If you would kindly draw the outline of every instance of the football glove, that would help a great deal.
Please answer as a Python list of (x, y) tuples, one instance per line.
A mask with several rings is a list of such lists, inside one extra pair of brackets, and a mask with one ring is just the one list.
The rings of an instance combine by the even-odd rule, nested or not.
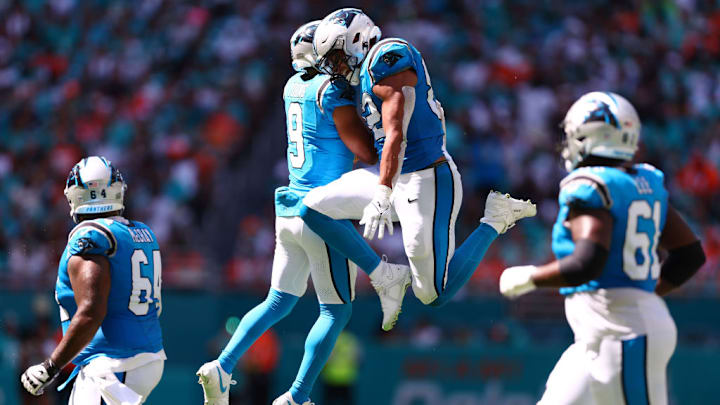
[(34, 365), (30, 367), (22, 374), (21, 379), (22, 384), (29, 393), (36, 396), (43, 394), (45, 388), (51, 384), (60, 373), (60, 369), (56, 366), (52, 360), (48, 359), (40, 364)]
[(391, 204), (390, 197), (392, 193), (392, 189), (380, 183), (377, 187), (373, 200), (364, 208), (363, 215), (359, 223), (361, 225), (365, 225), (363, 236), (367, 239), (373, 240), (376, 230), (378, 233), (378, 238), (383, 239), (386, 226), (390, 235), (393, 235), (393, 225), (391, 217)]
[(536, 266), (528, 265), (526, 266), (519, 266), (506, 268), (501, 275), (499, 283), (500, 292), (505, 296), (509, 298), (514, 298), (532, 291), (537, 288), (532, 280), (532, 276), (538, 268)]

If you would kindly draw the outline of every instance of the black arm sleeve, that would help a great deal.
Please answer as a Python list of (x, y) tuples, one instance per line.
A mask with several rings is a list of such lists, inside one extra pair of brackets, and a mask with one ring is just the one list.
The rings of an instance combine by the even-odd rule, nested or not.
[(563, 277), (570, 286), (575, 286), (583, 284), (600, 276), (607, 260), (609, 253), (607, 249), (600, 244), (588, 239), (582, 239), (575, 242), (575, 248), (572, 254), (564, 258), (559, 260), (559, 269)]
[(665, 280), (676, 286), (680, 286), (693, 276), (705, 262), (706, 258), (700, 241), (696, 241), (690, 244), (670, 250), (668, 255), (662, 264), (660, 277)]

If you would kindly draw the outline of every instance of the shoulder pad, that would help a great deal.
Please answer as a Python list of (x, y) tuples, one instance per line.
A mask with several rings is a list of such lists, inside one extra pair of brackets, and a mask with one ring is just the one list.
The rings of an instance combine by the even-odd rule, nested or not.
[(604, 179), (588, 167), (575, 170), (561, 181), (559, 199), (560, 205), (564, 204), (580, 208), (610, 209), (613, 204), (612, 197)]
[(412, 51), (410, 46), (406, 41), (395, 38), (389, 38), (381, 41), (373, 47), (368, 56), (368, 71), (371, 82), (373, 85), (387, 77), (408, 69), (414, 69), (417, 73), (419, 70), (415, 65)]
[(98, 220), (84, 221), (76, 226), (70, 233), (68, 237), (69, 255), (96, 254), (112, 257), (117, 252), (117, 240), (108, 226)]
[(301, 80), (300, 73), (295, 73), (287, 82), (283, 90), (283, 98), (303, 99), (305, 96), (305, 92), (309, 85), (309, 83)]
[(642, 170), (647, 171), (651, 173), (659, 179), (661, 183), (664, 183), (664, 178), (665, 176), (663, 172), (659, 169), (650, 164), (646, 163), (642, 163), (638, 164), (635, 164), (634, 167), (637, 170)]
[(328, 77), (318, 88), (316, 98), (317, 105), (321, 113), (331, 116), (336, 107), (355, 104), (354, 90), (346, 80), (339, 78)]

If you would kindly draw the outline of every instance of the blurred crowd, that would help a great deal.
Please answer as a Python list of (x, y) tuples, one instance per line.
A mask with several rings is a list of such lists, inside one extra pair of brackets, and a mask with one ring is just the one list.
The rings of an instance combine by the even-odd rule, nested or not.
[[(337, 2), (328, 1), (230, 0), (179, 1), (175, 0), (0, 0), (0, 277), (5, 288), (49, 288), (55, 280), (56, 264), (72, 225), (62, 191), (69, 168), (85, 154), (105, 155), (121, 170), (128, 185), (126, 216), (149, 223), (163, 246), (164, 286), (189, 289), (216, 288), (266, 290), (270, 275), (274, 237), (273, 189), (287, 182), (285, 121), (281, 93), (291, 72), (288, 40), (294, 29), (343, 5), (364, 8), (386, 35), (407, 38), (422, 52), (431, 73), (433, 87), (448, 116), (447, 144), (463, 175), (465, 195), (457, 236), (460, 241), (478, 224), (488, 189), (498, 189), (538, 201), (538, 219), (526, 221), (493, 245), (467, 291), (495, 292), (498, 274), (507, 265), (539, 263), (550, 258), (550, 229), (557, 211), (557, 185), (564, 173), (556, 148), (561, 138), (558, 124), (574, 99), (590, 90), (612, 90), (634, 102), (643, 123), (643, 146), (638, 158), (664, 170), (672, 201), (702, 237), (709, 261), (685, 291), (713, 295), (720, 293), (720, 4), (717, 0), (646, 1), (412, 0)], [(396, 259), (403, 254), (398, 235), (376, 247)]]

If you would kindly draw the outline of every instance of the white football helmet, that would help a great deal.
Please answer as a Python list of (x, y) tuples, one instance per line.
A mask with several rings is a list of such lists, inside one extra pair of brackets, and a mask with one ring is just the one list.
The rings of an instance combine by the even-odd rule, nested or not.
[(339, 63), (328, 57), (336, 50), (341, 51), (343, 55), (340, 62), (345, 62), (351, 71), (345, 75), (352, 85), (359, 84), (359, 68), (370, 49), (381, 38), (381, 31), (365, 13), (359, 9), (353, 8), (344, 8), (332, 12), (322, 20), (315, 33), (313, 44), (318, 61), (318, 68), (327, 74), (338, 74)]
[(292, 65), (295, 70), (299, 72), (315, 66), (317, 61), (313, 46), (313, 39), (316, 29), (320, 23), (320, 20), (315, 20), (303, 25), (296, 30), (291, 37), (290, 42)]
[(571, 107), (567, 113), (561, 125), (565, 134), (565, 141), (561, 155), (565, 161), (565, 166), (568, 171), (575, 169), (587, 156), (594, 156), (628, 161), (632, 159), (638, 148), (641, 125), (637, 112), (629, 101), (617, 94), (608, 92), (590, 92), (579, 98)]
[(69, 174), (64, 192), (71, 208), (70, 215), (74, 221), (78, 223), (78, 215), (91, 215), (124, 210), (124, 195), (126, 187), (121, 174), (105, 157), (92, 156), (83, 159), (74, 166)]

